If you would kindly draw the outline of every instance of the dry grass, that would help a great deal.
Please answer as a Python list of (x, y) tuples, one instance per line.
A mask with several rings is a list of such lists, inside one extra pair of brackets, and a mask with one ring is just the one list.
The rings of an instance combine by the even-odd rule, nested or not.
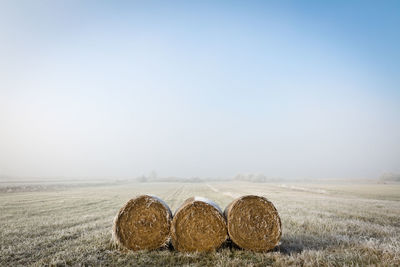
[[(83, 264), (96, 265), (227, 265), (231, 266), (288, 265), (331, 265), (335, 266), (350, 265), (400, 265), (400, 185), (394, 185), (324, 185), (288, 185), (284, 187), (278, 184), (231, 183), (191, 184), (162, 184), (145, 183), (141, 184), (87, 185), (80, 187), (54, 188), (50, 190), (27, 192), (22, 190), (0, 192), (0, 266), (29, 265), (46, 265), (50, 264), (71, 265)], [(224, 207), (241, 194), (254, 194), (263, 195), (273, 202), (281, 217), (283, 232), (281, 243), (274, 251), (267, 253), (258, 253), (240, 250), (228, 243), (214, 253), (180, 253), (167, 248), (153, 251), (125, 252), (116, 249), (112, 244), (111, 239), (113, 219), (119, 208), (131, 198), (144, 192), (161, 196), (174, 211), (187, 197), (199, 195), (215, 200), (220, 207)]]

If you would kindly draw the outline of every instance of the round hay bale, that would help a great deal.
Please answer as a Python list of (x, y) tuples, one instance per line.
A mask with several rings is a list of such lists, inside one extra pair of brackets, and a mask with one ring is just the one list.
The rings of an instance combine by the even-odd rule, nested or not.
[(196, 252), (211, 251), (217, 249), (227, 238), (227, 231), (226, 222), (221, 210), (216, 203), (204, 198), (198, 197), (193, 197), (186, 200), (177, 210), (174, 215), (171, 228), (171, 239), (173, 247), (177, 250), (183, 252)]
[(115, 218), (113, 230), (113, 239), (118, 245), (131, 250), (148, 250), (160, 248), (168, 243), (170, 236), (170, 229), (172, 217), (172, 213), (166, 203), (157, 197), (148, 195), (142, 195), (128, 201), (119, 211)]
[(281, 221), (278, 213), (273, 204), (264, 197), (252, 195), (243, 196), (230, 203), (225, 209), (224, 214), (227, 220), (228, 232), (231, 240), (241, 248), (258, 252), (262, 252), (270, 250), (277, 246), (281, 237), (282, 232), (281, 225)]

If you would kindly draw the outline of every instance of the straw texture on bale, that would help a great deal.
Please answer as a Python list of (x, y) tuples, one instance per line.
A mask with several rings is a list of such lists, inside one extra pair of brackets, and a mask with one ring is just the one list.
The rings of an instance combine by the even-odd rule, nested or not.
[(160, 199), (154, 196), (142, 195), (128, 201), (119, 211), (114, 221), (113, 236), (114, 241), (119, 245), (130, 250), (147, 250), (156, 249), (166, 245), (170, 238), (170, 229), (172, 217), (172, 214), (167, 204)]
[(172, 244), (176, 250), (183, 252), (192, 252), (196, 251), (200, 252), (207, 251), (211, 251), (217, 249), (227, 238), (227, 231), (226, 222), (221, 210), (218, 205), (208, 199), (197, 197), (193, 197), (186, 200), (175, 212), (171, 227), (171, 238)]
[(260, 252), (268, 251), (278, 245), (282, 233), (280, 216), (272, 203), (265, 198), (260, 196), (248, 195), (239, 198), (230, 203), (225, 209), (224, 214), (227, 220), (228, 231), (230, 238), (235, 244), (244, 249)]

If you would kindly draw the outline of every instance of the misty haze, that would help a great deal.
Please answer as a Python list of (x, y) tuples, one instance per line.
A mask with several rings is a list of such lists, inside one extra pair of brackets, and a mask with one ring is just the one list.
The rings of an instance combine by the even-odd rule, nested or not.
[[(181, 265), (200, 266), (375, 265), (400, 266), (400, 37), (400, 3), (393, 1), (337, 1), (333, 2), (295, 1), (107, 1), (22, 1), (3, 0), (0, 7), (0, 266), (33, 265), (123, 265), (146, 266)], [(209, 252), (181, 252), (168, 227), (167, 242), (162, 246), (137, 251), (115, 241), (117, 219), (128, 201), (142, 195), (157, 196), (171, 211), (171, 230), (186, 200), (196, 196), (212, 200), (227, 228), (227, 240)], [(253, 195), (269, 201), (279, 214), (282, 232), (276, 245), (261, 252), (239, 245), (230, 231), (228, 212), (236, 200)]]

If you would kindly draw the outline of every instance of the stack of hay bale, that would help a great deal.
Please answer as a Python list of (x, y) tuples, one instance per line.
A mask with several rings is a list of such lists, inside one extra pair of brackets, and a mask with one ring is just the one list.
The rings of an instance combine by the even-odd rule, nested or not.
[(279, 214), (273, 204), (264, 197), (251, 195), (241, 197), (236, 199), (227, 206), (224, 212), (213, 201), (199, 197), (192, 197), (188, 199), (178, 208), (173, 216), (167, 204), (156, 196), (144, 195), (130, 200), (121, 208), (115, 219), (113, 231), (113, 239), (121, 247), (132, 250), (149, 250), (167, 246), (170, 240), (175, 249), (182, 252), (196, 252), (211, 251), (217, 249), (229, 238), (238, 246), (244, 249), (260, 252), (268, 251), (278, 245), (282, 232)]

